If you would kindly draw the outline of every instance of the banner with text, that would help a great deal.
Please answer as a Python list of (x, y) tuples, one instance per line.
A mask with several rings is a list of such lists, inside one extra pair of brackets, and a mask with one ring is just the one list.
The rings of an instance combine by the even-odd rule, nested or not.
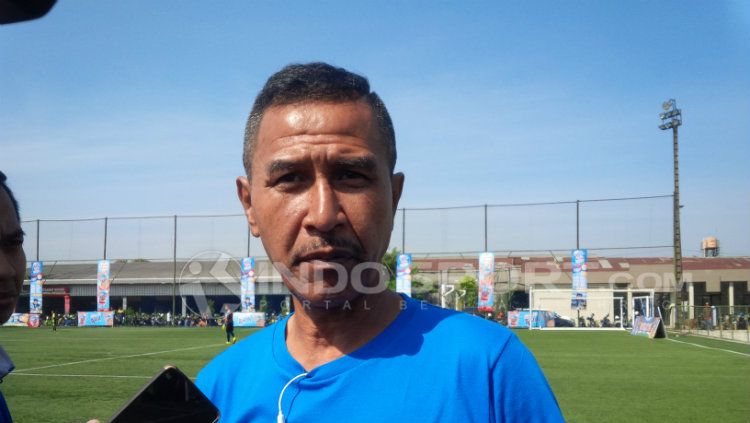
[(572, 277), (572, 289), (571, 308), (578, 310), (586, 309), (587, 303), (587, 258), (588, 254), (586, 249), (578, 249), (572, 251), (571, 255)]
[(653, 317), (637, 316), (634, 321), (631, 333), (632, 335), (643, 336), (647, 336), (652, 339), (655, 338), (666, 338), (666, 332), (663, 323), (659, 317)]
[(33, 327), (39, 327), (41, 322), (40, 316), (38, 314), (22, 313), (13, 313), (8, 320), (3, 326)]
[(97, 271), (97, 311), (101, 312), (110, 311), (110, 270), (111, 266), (109, 260), (102, 260), (98, 262)]
[(10, 317), (7, 322), (5, 322), (3, 326), (27, 326), (29, 315), (28, 313), (13, 313)]
[(407, 296), (411, 296), (412, 286), (412, 278), (411, 274), (412, 258), (411, 254), (401, 254), (397, 257), (396, 270), (396, 292), (406, 294)]
[(495, 265), (494, 254), (490, 252), (480, 253), (479, 260), (478, 283), (478, 298), (477, 309), (486, 312), (492, 312), (494, 305), (494, 275)]
[(91, 326), (106, 326), (113, 327), (113, 320), (114, 312), (108, 311), (105, 312), (99, 311), (95, 312), (78, 312), (78, 327)]
[(261, 312), (235, 312), (232, 319), (235, 327), (265, 327), (265, 314)]
[(243, 313), (255, 311), (255, 285), (256, 279), (254, 270), (255, 264), (254, 258), (250, 257), (244, 257), (240, 263), (240, 276), (241, 298), (241, 309)]
[(508, 312), (508, 327), (513, 328), (529, 328), (529, 326), (537, 328), (550, 327), (554, 327), (554, 317), (553, 313), (545, 310), (516, 310)]
[(29, 311), (33, 314), (42, 314), (43, 290), (44, 281), (43, 270), (43, 262), (39, 261), (31, 262), (30, 270), (29, 303)]

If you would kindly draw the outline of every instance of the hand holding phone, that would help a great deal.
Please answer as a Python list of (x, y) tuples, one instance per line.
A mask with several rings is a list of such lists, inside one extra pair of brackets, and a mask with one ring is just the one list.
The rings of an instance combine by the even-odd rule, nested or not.
[(218, 409), (203, 394), (187, 376), (174, 366), (166, 366), (157, 375), (115, 414), (109, 423), (214, 423), (218, 421), (219, 415)]

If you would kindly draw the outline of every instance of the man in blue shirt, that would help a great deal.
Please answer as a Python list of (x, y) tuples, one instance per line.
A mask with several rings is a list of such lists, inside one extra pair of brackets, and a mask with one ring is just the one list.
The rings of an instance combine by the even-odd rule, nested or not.
[[(0, 171), (0, 325), (6, 322), (14, 311), (16, 303), (20, 295), (23, 282), (26, 272), (26, 258), (22, 247), (24, 234), (21, 228), (19, 210), (18, 205), (11, 190), (6, 183), (6, 175)], [(14, 368), (13, 363), (0, 344), (0, 382)], [(0, 423), (8, 423), (12, 421), (8, 407), (0, 391)]]
[(237, 178), (237, 190), (253, 236), (260, 237), (269, 256), (292, 294), (295, 311), (290, 317), (255, 334), (217, 357), (199, 373), (198, 385), (219, 408), (224, 422), (306, 422), (392, 422), (411, 421), (502, 422), (507, 421), (558, 422), (563, 420), (555, 398), (532, 355), (509, 330), (477, 318), (427, 305), (386, 289), (386, 271), (380, 263), (387, 248), (405, 175), (394, 172), (396, 160), (395, 136), (391, 120), (385, 106), (363, 77), (323, 63), (288, 66), (270, 78), (256, 99), (247, 124), (243, 158), (247, 176)]

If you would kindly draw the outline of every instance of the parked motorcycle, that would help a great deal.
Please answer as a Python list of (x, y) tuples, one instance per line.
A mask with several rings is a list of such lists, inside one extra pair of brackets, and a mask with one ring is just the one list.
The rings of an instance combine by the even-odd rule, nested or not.
[(592, 313), (588, 318), (587, 316), (588, 326), (589, 327), (597, 327), (599, 326), (597, 321), (596, 321), (594, 317), (594, 313)]

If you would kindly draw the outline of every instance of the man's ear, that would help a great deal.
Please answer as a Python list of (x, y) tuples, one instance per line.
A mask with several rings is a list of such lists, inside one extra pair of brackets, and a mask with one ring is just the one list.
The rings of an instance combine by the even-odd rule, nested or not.
[(241, 176), (236, 179), (237, 193), (239, 199), (241, 203), (252, 234), (255, 238), (260, 236), (257, 223), (254, 214), (252, 203), (251, 188), (251, 184), (247, 177)]
[(394, 218), (397, 211), (399, 202), (402, 194), (405, 179), (405, 175), (399, 171), (398, 173), (394, 173), (391, 177), (392, 201), (392, 213)]

